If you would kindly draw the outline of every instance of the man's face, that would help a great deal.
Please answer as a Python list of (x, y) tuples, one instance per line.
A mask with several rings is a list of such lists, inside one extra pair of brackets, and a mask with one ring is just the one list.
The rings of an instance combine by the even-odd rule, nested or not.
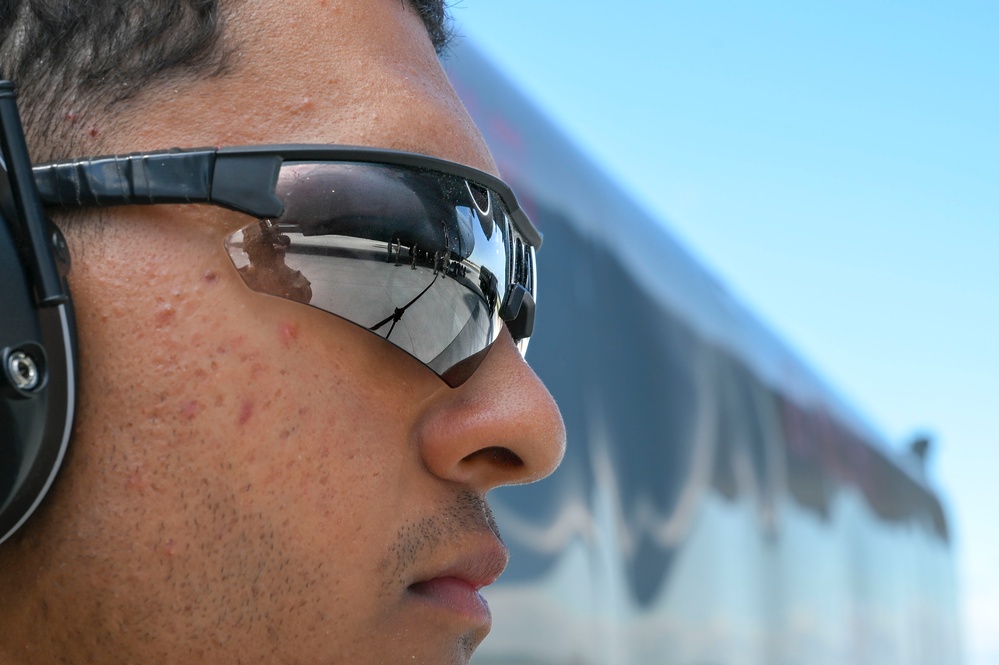
[[(248, 223), (247, 218), (210, 206), (157, 206), (116, 210), (102, 234), (73, 233), (75, 260), (71, 282), (78, 309), (83, 385), (71, 455), (52, 500), (24, 542), (37, 566), (25, 580), (25, 622), (48, 627), (49, 641), (31, 647), (73, 662), (114, 662), (464, 663), (490, 626), (471, 588), (492, 580), (506, 561), (482, 498), (492, 486), (538, 479), (554, 470), (564, 449), (564, 431), (556, 408), (505, 332), (470, 381), (452, 390), (419, 362), (356, 326), (309, 307), (249, 291), (222, 248), (223, 237)], [(444, 76), (420, 19), (399, 0), (246, 1), (230, 19), (227, 37), (238, 56), (229, 75), (140, 98), (124, 126), (94, 128), (119, 152), (176, 146), (319, 143), (372, 145), (425, 153), (496, 172), (487, 149)]]

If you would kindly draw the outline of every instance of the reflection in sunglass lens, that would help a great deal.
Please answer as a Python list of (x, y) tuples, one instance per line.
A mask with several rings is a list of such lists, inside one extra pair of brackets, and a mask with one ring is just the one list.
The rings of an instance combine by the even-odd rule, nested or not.
[(518, 237), (515, 243), (505, 209), (496, 194), (456, 176), (398, 166), (331, 162), (286, 164), (281, 170), (277, 190), (286, 210), (278, 219), (257, 221), (227, 238), (226, 247), (243, 280), (252, 290), (312, 305), (343, 318), (378, 335), (420, 360), (454, 387), (473, 373), (504, 324), (499, 315), (511, 279), (533, 269), (524, 258), (524, 247)]

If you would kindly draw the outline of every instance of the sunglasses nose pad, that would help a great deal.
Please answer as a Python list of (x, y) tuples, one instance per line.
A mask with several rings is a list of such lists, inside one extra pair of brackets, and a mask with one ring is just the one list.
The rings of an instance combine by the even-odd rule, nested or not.
[(511, 289), (500, 311), (500, 316), (506, 323), (509, 331), (514, 340), (518, 340), (530, 337), (533, 331), (535, 315), (535, 302), (533, 296), (523, 285), (515, 284)]

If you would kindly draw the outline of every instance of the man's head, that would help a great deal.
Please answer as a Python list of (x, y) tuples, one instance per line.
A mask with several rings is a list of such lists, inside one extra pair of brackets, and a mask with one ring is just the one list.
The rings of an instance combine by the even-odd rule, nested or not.
[[(532, 481), (551, 472), (563, 453), (564, 433), (556, 408), (504, 332), (468, 381), (453, 390), (423, 364), (367, 331), (312, 307), (248, 290), (222, 242), (253, 220), (216, 206), (159, 206), (103, 211), (99, 233), (89, 223), (95, 214), (76, 215), (67, 232), (75, 263), (70, 277), (80, 336), (80, 401), (69, 457), (53, 493), (23, 532), (0, 548), (0, 661), (139, 662), (464, 662), (489, 626), (467, 589), (493, 578), (505, 561), (482, 497), (495, 485)], [(118, 2), (114, 11), (89, 2), (5, 3), (3, 21), (5, 74), (18, 81), (32, 154), (37, 159), (208, 145), (311, 143), (379, 146), (427, 154), (495, 172), (490, 155), (435, 58), (443, 33), (440, 8), (393, 0), (234, 0), (222, 3), (189, 2)], [(31, 28), (36, 13), (60, 28)]]

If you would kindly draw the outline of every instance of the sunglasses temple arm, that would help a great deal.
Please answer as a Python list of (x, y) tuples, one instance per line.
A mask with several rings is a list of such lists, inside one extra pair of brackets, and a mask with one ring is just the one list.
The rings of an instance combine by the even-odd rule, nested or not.
[(213, 203), (261, 218), (276, 218), (283, 212), (283, 205), (274, 193), (282, 158), (275, 155), (232, 155), (218, 152), (214, 149), (200, 149), (115, 156), (56, 163), (34, 167), (33, 174), (43, 204), (70, 208), (173, 203)]
[(70, 208), (169, 203), (194, 203), (210, 201), (211, 179), (215, 158), (213, 149), (194, 151), (165, 152), (103, 157), (55, 163), (33, 167), (34, 178), (43, 202), (48, 205), (55, 205)]

